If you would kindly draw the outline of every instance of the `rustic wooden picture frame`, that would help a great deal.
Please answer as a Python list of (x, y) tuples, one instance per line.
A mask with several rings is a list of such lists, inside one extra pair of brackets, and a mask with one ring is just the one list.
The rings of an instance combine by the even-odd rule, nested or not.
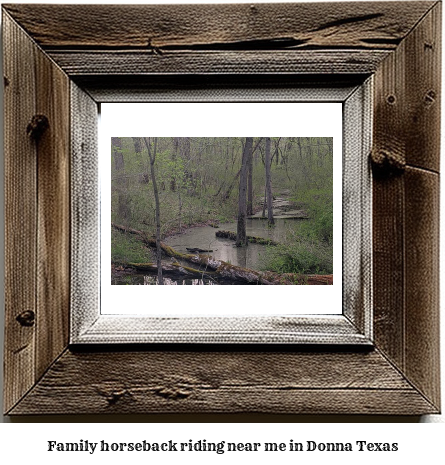
[[(5, 122), (6, 248), (5, 297), (5, 367), (4, 412), (11, 415), (63, 413), (332, 413), (413, 414), (436, 413), (440, 411), (438, 271), (441, 2), (407, 2), (223, 5), (3, 5)], [(80, 126), (81, 136), (73, 141), (72, 110), (87, 114), (100, 102), (113, 101), (117, 93), (136, 100), (138, 95), (168, 88), (175, 92), (198, 88), (307, 87), (358, 85), (373, 76), (373, 133), (370, 160), (373, 170), (373, 280), (372, 345), (211, 345), (70, 345), (70, 270), (71, 230), (85, 211), (70, 209), (70, 162), (74, 142), (88, 164), (95, 127)]]

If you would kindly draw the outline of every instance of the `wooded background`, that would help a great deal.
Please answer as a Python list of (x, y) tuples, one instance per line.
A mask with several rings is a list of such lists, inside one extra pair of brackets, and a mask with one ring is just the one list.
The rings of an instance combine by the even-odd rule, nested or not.
[[(159, 202), (159, 232), (161, 240), (170, 235), (179, 233), (189, 226), (237, 222), (237, 246), (246, 246), (246, 217), (262, 211), (272, 229), (274, 227), (273, 202), (274, 198), (284, 198), (310, 218), (304, 225), (295, 224), (285, 244), (270, 251), (269, 270), (302, 273), (332, 273), (333, 211), (333, 140), (329, 137), (248, 137), (244, 138), (212, 137), (130, 138), (112, 137), (112, 222), (144, 232), (149, 236), (157, 234), (156, 200)], [(112, 260), (138, 262), (151, 260), (150, 251), (138, 246), (135, 238), (112, 229)]]

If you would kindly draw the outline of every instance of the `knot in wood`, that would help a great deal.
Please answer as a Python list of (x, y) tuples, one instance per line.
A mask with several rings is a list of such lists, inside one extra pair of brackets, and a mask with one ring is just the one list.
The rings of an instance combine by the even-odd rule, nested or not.
[(381, 177), (398, 175), (402, 174), (405, 170), (406, 164), (405, 159), (402, 153), (397, 153), (397, 152), (384, 149), (380, 149), (372, 152), (370, 158), (373, 171), (374, 175)]
[(190, 396), (192, 392), (188, 389), (176, 387), (160, 387), (154, 391), (155, 394), (165, 399), (174, 400), (184, 399)]
[(16, 317), (16, 321), (18, 321), (22, 326), (29, 327), (33, 326), (35, 322), (35, 314), (32, 310), (28, 310), (21, 313)]
[(49, 122), (48, 118), (44, 115), (34, 115), (31, 120), (27, 127), (27, 134), (34, 140), (38, 141), (49, 126)]
[(105, 397), (109, 405), (113, 405), (115, 404), (123, 397), (128, 393), (127, 390), (118, 390), (120, 391), (115, 391), (108, 393)]
[(117, 387), (113, 388), (112, 386), (100, 386), (95, 388), (99, 395), (103, 396), (107, 402), (111, 406), (117, 404), (120, 400), (126, 397), (131, 396), (131, 393), (125, 388), (121, 388)]

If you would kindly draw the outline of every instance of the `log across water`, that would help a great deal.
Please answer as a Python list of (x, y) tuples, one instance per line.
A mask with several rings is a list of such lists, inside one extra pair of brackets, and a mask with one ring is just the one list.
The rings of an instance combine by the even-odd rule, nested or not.
[[(221, 260), (215, 259), (208, 255), (196, 253), (194, 254), (184, 254), (177, 251), (173, 248), (161, 242), (161, 246), (162, 250), (167, 256), (182, 260), (199, 265), (205, 269), (198, 272), (202, 274), (211, 271), (222, 277), (252, 284), (261, 284), (265, 285), (282, 284), (332, 285), (333, 281), (332, 275), (310, 275), (288, 274), (282, 274), (271, 272), (259, 272), (230, 264)], [(112, 227), (122, 232), (129, 233), (137, 236), (149, 247), (156, 247), (156, 242), (154, 238), (151, 238), (141, 231), (112, 223)], [(138, 264), (131, 264), (134, 266)]]
[[(277, 245), (277, 243), (273, 240), (260, 237), (252, 236), (246, 236), (248, 241), (248, 242), (255, 243), (263, 245)], [(233, 240), (236, 240), (236, 233), (230, 231), (222, 230), (215, 233), (216, 237), (225, 238)]]

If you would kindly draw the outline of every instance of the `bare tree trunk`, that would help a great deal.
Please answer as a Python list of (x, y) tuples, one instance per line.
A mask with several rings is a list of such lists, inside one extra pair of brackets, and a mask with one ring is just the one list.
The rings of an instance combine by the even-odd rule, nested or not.
[(248, 195), (247, 206), (247, 215), (253, 215), (253, 153), (251, 150), (247, 162), (248, 175), (247, 184), (247, 191)]
[[(139, 137), (132, 137), (133, 142), (136, 155), (137, 154), (139, 154), (143, 152), (142, 139)], [(148, 172), (145, 171), (139, 174), (139, 182), (143, 184), (148, 184), (149, 180), (149, 176)]]
[[(179, 148), (179, 138), (175, 137), (173, 137), (173, 147), (172, 160), (174, 164), (174, 165), (176, 169), (177, 154), (178, 156)], [(170, 182), (170, 189), (173, 193), (176, 189), (176, 174), (174, 174), (171, 179)]]
[[(275, 160), (276, 162), (277, 167), (279, 164), (280, 146), (279, 148), (280, 144), (281, 137), (279, 138), (277, 138), (275, 142), (275, 149), (274, 154), (272, 157), (272, 159), (276, 156)], [(272, 160), (271, 161), (272, 163)]]
[(153, 142), (154, 144), (152, 153), (151, 147), (151, 143), (150, 138), (144, 138), (145, 144), (147, 148), (150, 160), (150, 165), (153, 188), (155, 199), (155, 206), (156, 228), (156, 257), (158, 272), (158, 284), (163, 285), (162, 267), (161, 260), (162, 255), (161, 240), (160, 208), (158, 188), (157, 186), (154, 163), (155, 165), (157, 146), (157, 138), (153, 138)]
[(265, 186), (264, 193), (263, 207), (262, 212), (262, 217), (265, 218), (265, 214), (267, 201), (267, 190)]
[(230, 196), (233, 188), (237, 180), (241, 173), (241, 169), (240, 169), (235, 176), (230, 184), (226, 190), (224, 194), (222, 194), (222, 199), (225, 200), (229, 199)]
[(269, 225), (274, 225), (273, 210), (273, 202), (271, 182), (271, 159), (270, 155), (271, 139), (270, 137), (266, 137), (265, 157), (266, 179), (267, 205), (268, 213), (268, 221)]
[(179, 226), (179, 232), (183, 231), (182, 230), (182, 201), (181, 194), (181, 190), (179, 187), (178, 192), (178, 196), (179, 214), (178, 220)]
[(124, 160), (122, 150), (122, 141), (120, 137), (112, 137), (112, 144), (115, 166), (115, 168), (117, 173), (116, 177), (117, 179), (116, 183), (118, 198), (118, 217), (126, 224), (129, 216), (128, 206), (126, 200), (126, 192), (127, 182), (125, 177)]
[(136, 154), (137, 153), (141, 153), (142, 151), (142, 147), (141, 138), (139, 137), (132, 137), (132, 138), (134, 145)]
[(247, 211), (247, 215), (253, 215), (253, 160), (253, 156), (259, 146), (261, 141), (262, 141), (262, 138), (258, 138), (258, 139), (255, 146), (252, 150), (249, 156), (248, 165), (248, 192)]
[(238, 247), (248, 245), (247, 235), (246, 234), (246, 220), (247, 208), (246, 199), (247, 181), (248, 161), (251, 156), (252, 151), (253, 137), (246, 137), (242, 158), (242, 162), (240, 175), (239, 192), (238, 218), (237, 227), (237, 233), (236, 246)]

